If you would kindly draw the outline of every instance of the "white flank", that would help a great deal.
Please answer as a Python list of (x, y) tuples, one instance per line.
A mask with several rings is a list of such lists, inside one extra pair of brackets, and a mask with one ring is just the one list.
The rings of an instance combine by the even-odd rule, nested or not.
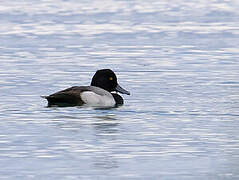
[(95, 93), (91, 91), (86, 91), (81, 93), (81, 98), (87, 105), (96, 106), (102, 106), (111, 107), (115, 105), (115, 101), (112, 95), (109, 93), (111, 95), (100, 95)]

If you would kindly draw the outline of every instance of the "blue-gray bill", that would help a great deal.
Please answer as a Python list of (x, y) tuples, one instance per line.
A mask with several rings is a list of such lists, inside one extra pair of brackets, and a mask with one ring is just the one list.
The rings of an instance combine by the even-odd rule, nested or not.
[(115, 89), (117, 92), (124, 94), (130, 95), (130, 92), (124, 89), (118, 84)]

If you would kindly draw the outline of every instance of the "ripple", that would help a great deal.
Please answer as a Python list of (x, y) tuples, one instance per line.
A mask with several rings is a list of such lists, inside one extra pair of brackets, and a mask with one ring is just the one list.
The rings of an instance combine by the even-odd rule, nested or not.
[[(0, 169), (0, 179), (81, 179), (151, 179), (159, 176), (163, 179), (238, 179), (239, 138), (238, 129), (238, 47), (238, 1), (184, 1), (180, 0), (166, 1), (138, 1), (114, 0), (94, 1), (58, 0), (53, 2), (48, 0), (36, 2), (32, 1), (3, 1), (0, 6), (1, 43), (0, 48), (1, 65), (0, 70), (1, 95), (0, 108), (0, 162), (5, 165)], [(123, 107), (111, 109), (96, 109), (88, 107), (46, 108), (46, 101), (39, 97), (71, 86), (80, 85), (89, 85), (91, 78), (97, 69), (110, 68), (116, 72), (120, 84), (132, 92), (132, 96), (124, 96), (125, 102)]]

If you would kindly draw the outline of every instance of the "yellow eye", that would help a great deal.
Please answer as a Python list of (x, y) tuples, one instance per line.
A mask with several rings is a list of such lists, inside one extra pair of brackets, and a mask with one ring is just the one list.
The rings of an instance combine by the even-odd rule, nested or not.
[(113, 80), (113, 78), (111, 77), (109, 77), (109, 80)]

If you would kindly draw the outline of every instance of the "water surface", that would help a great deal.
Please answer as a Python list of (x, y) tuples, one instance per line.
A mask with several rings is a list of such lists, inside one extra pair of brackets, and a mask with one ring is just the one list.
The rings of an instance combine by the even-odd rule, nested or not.
[[(238, 111), (239, 105), (239, 49), (239, 1), (214, 0), (210, 2), (206, 0), (192, 1), (181, 0), (163, 1), (124, 0), (84, 1), (64, 0), (50, 1), (46, 0), (38, 1), (30, 0), (28, 1), (2, 1), (0, 7), (0, 81), (1, 85), (0, 118), (0, 179), (62, 179), (66, 180), (81, 179), (130, 179), (195, 180), (199, 179), (222, 180), (235, 180), (239, 178), (239, 115)], [(78, 85), (88, 85), (95, 71), (102, 68), (112, 68), (116, 73), (121, 86), (132, 92), (130, 96), (124, 96), (125, 102), (124, 107), (109, 109), (99, 109), (75, 107), (63, 108), (46, 108), (46, 101), (39, 95), (47, 95), (68, 87)]]

